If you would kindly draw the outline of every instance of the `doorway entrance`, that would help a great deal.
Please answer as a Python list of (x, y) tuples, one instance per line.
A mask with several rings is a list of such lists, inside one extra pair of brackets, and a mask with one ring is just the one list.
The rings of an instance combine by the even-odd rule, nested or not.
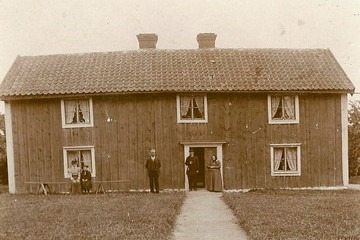
[[(205, 188), (206, 186), (206, 170), (212, 155), (216, 155), (218, 160), (220, 161), (222, 166), (223, 155), (222, 146), (223, 142), (210, 142), (212, 143), (204, 142), (198, 142), (194, 143), (184, 142), (184, 156), (184, 160), (189, 156), (189, 152), (190, 148), (194, 149), (194, 155), (198, 157), (199, 163), (199, 172), (197, 176), (197, 187), (200, 188)], [(188, 178), (186, 174), (186, 168), (184, 164), (185, 172), (185, 190), (189, 190)], [(222, 179), (223, 181), (223, 168), (221, 168), (221, 173)]]

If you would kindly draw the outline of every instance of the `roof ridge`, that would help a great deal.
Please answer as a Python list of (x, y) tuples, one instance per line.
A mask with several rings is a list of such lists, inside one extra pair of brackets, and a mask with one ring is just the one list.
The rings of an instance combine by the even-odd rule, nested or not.
[(23, 55), (25, 56), (18, 55), (17, 58), (30, 58), (58, 56), (74, 56), (95, 55), (118, 54), (127, 53), (142, 53), (149, 52), (147, 53), (166, 52), (185, 52), (189, 51), (194, 52), (204, 52), (209, 51), (207, 52), (218, 51), (324, 51), (331, 50), (323, 48), (209, 48), (205, 49), (140, 49), (130, 50), (110, 51), (88, 52), (63, 53), (48, 54), (32, 55)]

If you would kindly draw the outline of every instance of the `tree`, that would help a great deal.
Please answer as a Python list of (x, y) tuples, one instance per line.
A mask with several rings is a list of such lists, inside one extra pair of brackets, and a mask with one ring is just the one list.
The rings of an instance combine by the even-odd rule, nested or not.
[(357, 170), (359, 162), (358, 161), (358, 157), (360, 160), (360, 101), (353, 101), (355, 102), (350, 102), (350, 106), (348, 119), (349, 121), (348, 130), (348, 134), (349, 156), (349, 170), (350, 176), (358, 175), (360, 174)]
[(0, 114), (0, 183), (5, 184), (7, 184), (8, 180), (7, 164), (6, 147), (5, 127), (5, 121), (4, 114)]

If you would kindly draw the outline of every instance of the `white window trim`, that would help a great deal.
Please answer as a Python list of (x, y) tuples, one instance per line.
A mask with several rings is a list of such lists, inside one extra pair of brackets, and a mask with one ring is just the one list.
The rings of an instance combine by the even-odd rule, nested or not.
[[(270, 151), (271, 169), (271, 176), (301, 176), (301, 144), (299, 143), (286, 143), (282, 144), (270, 144)], [(277, 147), (297, 147), (297, 162), (298, 170), (296, 171), (288, 171), (284, 172), (284, 171), (279, 172), (274, 170), (274, 158), (273, 160), (274, 154), (274, 148), (276, 148)]]
[[(64, 101), (68, 100), (61, 100), (61, 112), (62, 124), (62, 128), (77, 128), (88, 127), (92, 127), (94, 126), (93, 113), (93, 105), (92, 98), (83, 98), (89, 100), (89, 104), (90, 116), (89, 121), (90, 119), (90, 123), (86, 123), (70, 124), (66, 124), (65, 116), (65, 106)], [(74, 100), (79, 100), (77, 99), (68, 99), (69, 101)]]
[[(295, 97), (295, 119), (293, 120), (280, 120), (272, 119), (272, 114), (271, 97), (276, 95), (268, 95), (268, 116), (269, 124), (295, 124), (299, 123), (299, 99), (298, 95), (294, 95)], [(286, 96), (291, 95), (291, 94), (281, 94), (278, 96)]]
[(176, 99), (177, 109), (177, 122), (180, 123), (207, 123), (208, 121), (208, 111), (207, 100), (207, 96), (203, 94), (199, 94), (197, 95), (202, 95), (204, 98), (204, 119), (181, 119), (180, 106), (180, 96), (184, 96), (189, 95), (191, 94), (184, 94), (182, 95), (177, 95)]
[(69, 174), (68, 173), (68, 168), (71, 166), (68, 166), (67, 151), (73, 151), (90, 150), (91, 152), (91, 161), (92, 177), (96, 177), (95, 158), (95, 150), (94, 146), (69, 146), (67, 147), (63, 147), (63, 151), (64, 167), (64, 178), (70, 178)]

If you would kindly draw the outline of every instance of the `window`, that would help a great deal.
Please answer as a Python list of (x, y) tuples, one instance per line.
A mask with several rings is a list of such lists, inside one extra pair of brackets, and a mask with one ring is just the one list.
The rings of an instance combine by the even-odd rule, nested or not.
[(204, 95), (179, 95), (181, 96), (177, 96), (177, 118), (179, 123), (185, 123), (190, 122), (190, 123), (194, 122), (199, 123), (206, 123), (207, 121), (207, 97)]
[(69, 178), (68, 170), (72, 165), (74, 162), (79, 168), (83, 169), (85, 167), (83, 166), (88, 166), (91, 173), (92, 177), (96, 176), (95, 166), (95, 162), (94, 147), (92, 146), (85, 146), (83, 147), (64, 147), (63, 149), (64, 165), (64, 176), (65, 178)]
[(298, 96), (296, 95), (276, 95), (270, 96), (269, 94), (268, 99), (268, 107), (269, 123), (272, 124), (282, 124), (295, 123), (299, 123), (299, 103)]
[(82, 127), (92, 127), (93, 125), (93, 113), (92, 100), (90, 99), (72, 99), (70, 100), (63, 100), (61, 101), (62, 123), (63, 128)]
[(301, 172), (300, 151), (300, 144), (270, 144), (271, 160), (271, 176), (300, 176)]

